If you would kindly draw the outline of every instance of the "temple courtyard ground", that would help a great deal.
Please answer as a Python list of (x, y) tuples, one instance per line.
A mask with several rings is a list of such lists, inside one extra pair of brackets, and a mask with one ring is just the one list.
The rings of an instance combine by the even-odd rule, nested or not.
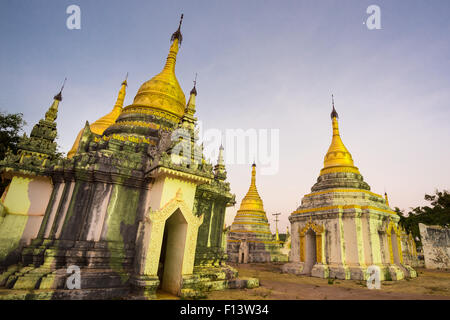
[(398, 281), (383, 281), (379, 290), (369, 290), (366, 285), (366, 281), (350, 280), (332, 280), (281, 273), (281, 264), (272, 263), (268, 264), (229, 264), (239, 271), (239, 278), (252, 277), (260, 279), (260, 287), (252, 289), (232, 289), (221, 291), (209, 292), (207, 300), (327, 300), (340, 299), (349, 300), (414, 300), (443, 299), (450, 300), (450, 271), (416, 268), (418, 274), (417, 278)]
[[(207, 300), (338, 300), (427, 300), (431, 299), (450, 300), (450, 270), (445, 271), (416, 268), (418, 274), (417, 278), (398, 281), (383, 281), (379, 290), (369, 290), (366, 285), (366, 281), (350, 280), (325, 279), (281, 273), (282, 263), (268, 263), (234, 264), (228, 263), (239, 271), (239, 278), (258, 278), (260, 282), (260, 287), (252, 289), (229, 289), (221, 291), (214, 291), (207, 294)], [(23, 290), (12, 291), (0, 288), (0, 300), (9, 299), (25, 300), (30, 292)], [(164, 300), (180, 299), (177, 297), (159, 290), (157, 294), (157, 299)], [(45, 300), (45, 289), (40, 292)], [(51, 297), (51, 291), (49, 290), (47, 299)], [(127, 299), (137, 299), (131, 296)], [(98, 289), (100, 293), (103, 289)]]

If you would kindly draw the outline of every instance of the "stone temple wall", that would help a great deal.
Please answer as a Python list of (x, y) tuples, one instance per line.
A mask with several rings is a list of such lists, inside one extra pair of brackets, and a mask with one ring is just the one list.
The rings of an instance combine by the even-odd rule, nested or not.
[(420, 223), (419, 226), (424, 256), (425, 263), (425, 267), (429, 269), (450, 269), (450, 228), (445, 228), (437, 226), (428, 226)]

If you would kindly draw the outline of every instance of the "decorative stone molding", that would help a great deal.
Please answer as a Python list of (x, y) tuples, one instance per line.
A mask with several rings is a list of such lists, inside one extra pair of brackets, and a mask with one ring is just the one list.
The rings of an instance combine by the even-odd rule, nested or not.
[(166, 221), (179, 209), (187, 224), (186, 238), (183, 257), (182, 275), (192, 274), (194, 265), (197, 235), (199, 226), (203, 223), (203, 215), (199, 216), (194, 215), (191, 209), (184, 200), (181, 187), (177, 192), (175, 197), (171, 200), (159, 210), (153, 211), (150, 207), (145, 217), (143, 229), (144, 234), (142, 238), (144, 242), (140, 244), (144, 248), (141, 259), (143, 263), (141, 267), (141, 275), (152, 276), (157, 276), (159, 258), (161, 253), (162, 240)]
[(403, 263), (403, 258), (401, 240), (401, 233), (400, 228), (398, 228), (396, 223), (395, 222), (391, 220), (388, 225), (386, 231), (386, 232), (388, 239), (388, 244), (391, 264), (394, 264), (394, 250), (392, 240), (392, 230), (395, 233), (397, 242), (397, 249), (400, 263)]
[(324, 225), (320, 226), (312, 221), (312, 219), (310, 216), (310, 221), (308, 221), (304, 227), (298, 229), (300, 240), (300, 261), (305, 262), (305, 238), (306, 232), (310, 229), (311, 229), (315, 232), (316, 236), (315, 235), (316, 245), (316, 253), (317, 263), (322, 263), (323, 259), (322, 258), (323, 254), (322, 245), (322, 238), (324, 234), (325, 230)]

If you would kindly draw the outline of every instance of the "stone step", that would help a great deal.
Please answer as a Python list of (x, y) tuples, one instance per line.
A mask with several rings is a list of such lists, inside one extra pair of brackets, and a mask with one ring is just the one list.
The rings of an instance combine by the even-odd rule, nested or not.
[(16, 290), (0, 289), (0, 300), (101, 300), (122, 299), (126, 299), (130, 293), (130, 289), (127, 287), (115, 287), (117, 288), (95, 289), (65, 290)]

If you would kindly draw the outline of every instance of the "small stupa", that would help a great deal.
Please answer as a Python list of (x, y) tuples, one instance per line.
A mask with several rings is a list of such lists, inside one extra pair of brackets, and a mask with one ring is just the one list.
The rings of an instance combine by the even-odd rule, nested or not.
[(228, 260), (231, 262), (240, 263), (280, 261), (287, 261), (288, 257), (280, 252), (281, 242), (276, 239), (270, 230), (270, 226), (263, 206), (263, 202), (258, 192), (256, 185), (256, 164), (253, 163), (250, 187), (246, 195), (243, 199), (239, 210), (238, 210), (233, 223), (228, 234), (227, 247)]

